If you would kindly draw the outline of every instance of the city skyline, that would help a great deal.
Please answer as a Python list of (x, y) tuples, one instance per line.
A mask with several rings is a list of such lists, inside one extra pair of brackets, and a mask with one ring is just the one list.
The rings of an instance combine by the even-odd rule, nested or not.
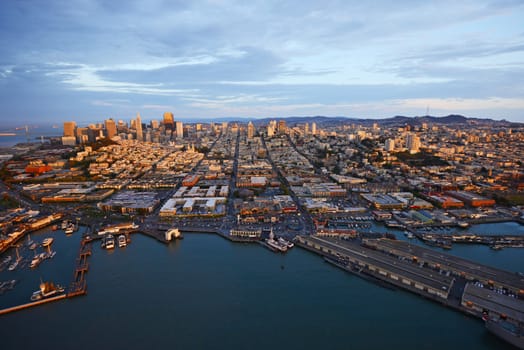
[(383, 118), (399, 116), (463, 114), (467, 116), (524, 122), (523, 75), (524, 50), (523, 3), (519, 1), (493, 1), (422, 3), (408, 2), (362, 4), (339, 2), (301, 2), (240, 4), (228, 1), (217, 1), (165, 4), (83, 2), (60, 3), (53, 2), (5, 2), (0, 5), (1, 31), (0, 38), (4, 51), (0, 69), (0, 100), (3, 106), (0, 116), (1, 121), (52, 123), (74, 120), (79, 123), (108, 119), (128, 119), (140, 112), (144, 120), (161, 119), (164, 112), (173, 112), (175, 120), (208, 119), (227, 117), (250, 117), (255, 118), (320, 115), (359, 118)]

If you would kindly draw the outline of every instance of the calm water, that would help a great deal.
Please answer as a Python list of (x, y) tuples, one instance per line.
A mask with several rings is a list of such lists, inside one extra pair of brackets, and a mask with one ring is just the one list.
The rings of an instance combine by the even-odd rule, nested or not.
[[(507, 345), (485, 331), (481, 322), (406, 292), (388, 290), (362, 280), (324, 263), (320, 257), (296, 247), (285, 255), (275, 254), (257, 245), (235, 244), (213, 235), (186, 234), (185, 239), (166, 246), (147, 237), (133, 234), (130, 246), (110, 252), (101, 250), (95, 242), (88, 275), (88, 295), (41, 306), (0, 317), (0, 336), (2, 349), (63, 348), (91, 349), (96, 348), (134, 349), (153, 348), (204, 349), (240, 348), (257, 349), (279, 348), (300, 349), (398, 349), (510, 349)], [(28, 301), (30, 295), (38, 286), (40, 277), (67, 285), (71, 277), (79, 241), (79, 234), (68, 237), (59, 231), (32, 235), (33, 239), (39, 241), (52, 234), (55, 238), (54, 249), (58, 253), (52, 261), (45, 261), (37, 270), (0, 271), (0, 280), (16, 278), (21, 280), (14, 290), (0, 296), (0, 307)], [(524, 271), (524, 250), (514, 249), (495, 251), (476, 246), (460, 246), (450, 252), (515, 271)]]
[[(54, 137), (63, 135), (63, 130), (62, 126), (55, 128), (48, 126), (43, 126), (41, 127), (30, 127), (28, 136), (26, 134), (25, 129), (15, 130), (14, 128), (8, 129), (4, 128), (0, 128), (0, 147), (10, 147), (15, 145), (21, 143), (29, 142), (41, 142), (41, 136), (48, 137)], [(16, 135), (1, 135), (1, 133), (13, 133)]]

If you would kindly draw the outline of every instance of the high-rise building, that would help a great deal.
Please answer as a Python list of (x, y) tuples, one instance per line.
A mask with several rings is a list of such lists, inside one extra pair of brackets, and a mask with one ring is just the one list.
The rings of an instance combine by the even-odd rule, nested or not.
[(254, 137), (255, 132), (255, 128), (252, 122), (248, 122), (247, 131), (247, 136), (250, 140), (251, 139)]
[(109, 140), (110, 139), (117, 135), (117, 130), (115, 121), (112, 119), (109, 119), (105, 120), (105, 126), (106, 136)]
[(75, 136), (76, 122), (72, 121), (68, 121), (70, 122), (64, 122), (64, 132), (63, 136), (68, 137), (73, 137)]
[(315, 122), (313, 122), (311, 128), (311, 133), (314, 135), (318, 134), (317, 133), (317, 127)]
[(267, 136), (270, 137), (274, 136), (275, 133), (276, 121), (272, 120), (274, 121), (270, 121), (267, 127)]
[(395, 149), (395, 140), (393, 139), (387, 139), (385, 142), (385, 148), (384, 146), (385, 151), (390, 152), (394, 151)]
[(135, 121), (136, 132), (136, 136), (138, 141), (142, 141), (144, 140), (143, 135), (142, 125), (141, 118), (139, 113), (137, 113), (136, 122)]
[(150, 124), (152, 129), (158, 129), (160, 124), (159, 125), (159, 121), (157, 120), (151, 120), (151, 123)]
[(183, 123), (181, 121), (177, 121), (175, 122), (176, 128), (176, 137), (179, 138), (183, 138)]
[(304, 130), (304, 134), (307, 135), (309, 134), (309, 123), (305, 123)]
[(278, 123), (278, 131), (281, 135), (282, 134), (286, 133), (287, 128), (285, 120), (279, 120)]
[(163, 124), (165, 125), (166, 129), (174, 130), (175, 127), (174, 116), (172, 112), (165, 112), (163, 115)]
[(416, 135), (412, 133), (410, 133), (407, 135), (406, 142), (406, 147), (410, 153), (418, 153), (421, 145), (420, 138)]

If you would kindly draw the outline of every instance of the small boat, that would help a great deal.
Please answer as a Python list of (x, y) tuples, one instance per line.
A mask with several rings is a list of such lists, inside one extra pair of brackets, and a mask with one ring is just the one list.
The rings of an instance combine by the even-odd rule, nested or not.
[(41, 282), (40, 285), (40, 289), (34, 292), (33, 293), (31, 297), (31, 301), (34, 301), (42, 299), (51, 297), (64, 292), (65, 288), (59, 285), (55, 285), (51, 282)]
[(278, 237), (278, 242), (282, 245), (286, 246), (289, 249), (294, 247), (294, 244), (292, 242), (288, 241), (281, 237), (279, 239)]
[(33, 250), (37, 248), (37, 243), (34, 243), (30, 245), (29, 248), (31, 250)]
[(118, 238), (118, 246), (119, 248), (124, 247), (126, 247), (127, 244), (127, 240), (125, 235), (119, 235)]
[(113, 235), (107, 235), (102, 241), (102, 245), (101, 243), (102, 248), (109, 250), (110, 249), (114, 249), (115, 247), (115, 240)]
[(69, 223), (69, 221), (67, 220), (63, 220), (61, 224), (61, 229), (64, 230), (66, 229)]
[(15, 270), (18, 265), (22, 260), (22, 258), (19, 254), (18, 248), (16, 248), (16, 254), (17, 258), (16, 259), (8, 268), (9, 271), (11, 271)]
[(51, 245), (54, 240), (52, 237), (48, 237), (43, 240), (42, 245), (44, 247)]
[(35, 268), (43, 261), (44, 257), (44, 253), (39, 253), (41, 254), (36, 254), (33, 258), (30, 264), (31, 269), (32, 268)]
[(72, 234), (75, 230), (75, 224), (73, 223), (69, 223), (65, 229), (64, 231), (66, 235)]

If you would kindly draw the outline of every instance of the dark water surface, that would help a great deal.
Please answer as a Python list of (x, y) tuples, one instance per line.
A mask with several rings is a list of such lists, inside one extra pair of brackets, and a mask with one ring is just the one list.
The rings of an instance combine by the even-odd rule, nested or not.
[[(106, 349), (153, 349), (157, 348), (190, 349), (387, 349), (511, 349), (507, 345), (485, 331), (482, 322), (406, 292), (385, 289), (339, 270), (326, 263), (319, 257), (296, 247), (285, 255), (276, 254), (258, 245), (235, 244), (213, 235), (186, 234), (185, 239), (167, 246), (136, 233), (127, 247), (109, 252), (100, 249), (98, 243), (94, 243), (93, 255), (89, 258), (88, 295), (56, 302), (6, 315), (0, 317), (1, 349)], [(71, 279), (79, 241), (79, 232), (67, 238), (62, 231), (48, 232), (31, 236), (38, 241), (51, 234), (55, 239), (53, 247), (58, 253), (53, 260), (44, 262), (35, 271), (28, 268), (0, 272), (0, 281), (15, 278), (20, 280), (15, 289), (0, 296), (0, 308), (27, 302), (32, 292), (37, 289), (40, 278), (67, 285)], [(460, 246), (449, 252), (512, 271), (524, 271), (524, 249), (493, 251), (483, 246)]]

